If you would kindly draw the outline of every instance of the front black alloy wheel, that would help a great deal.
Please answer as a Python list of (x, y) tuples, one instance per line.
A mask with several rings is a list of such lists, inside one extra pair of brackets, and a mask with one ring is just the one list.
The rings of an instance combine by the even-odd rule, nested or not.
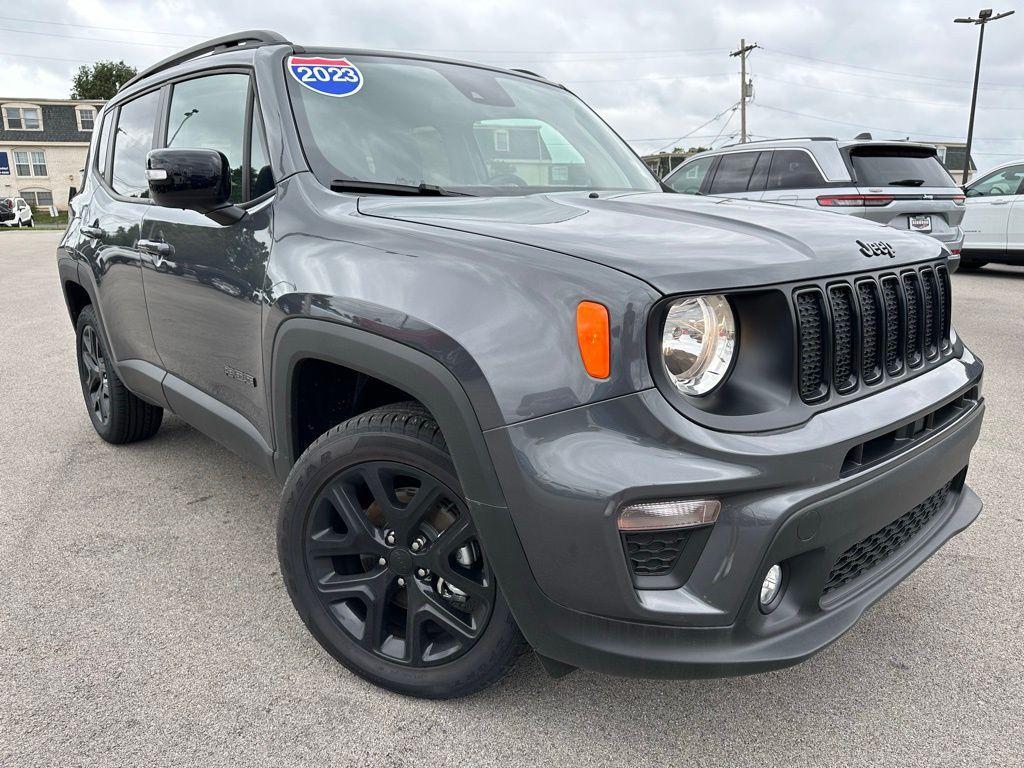
[(462, 499), (432, 475), (411, 465), (390, 461), (368, 461), (350, 467), (334, 476), (318, 495), (308, 519), (304, 545), (307, 574), (322, 605), (357, 643), (367, 650), (393, 663), (415, 666), (429, 666), (458, 658), (469, 650), (486, 627), (494, 601), (494, 579), (481, 554), (472, 520)]
[(439, 428), (428, 412), (416, 403), (398, 403), (357, 416), (318, 437), (297, 462), (285, 486), (278, 531), (278, 548), (282, 572), (294, 605), (309, 630), (325, 649), (353, 672), (381, 686), (410, 695), (439, 699), (469, 694), (495, 681), (508, 670), (527, 647), (501, 594), (464, 497)]

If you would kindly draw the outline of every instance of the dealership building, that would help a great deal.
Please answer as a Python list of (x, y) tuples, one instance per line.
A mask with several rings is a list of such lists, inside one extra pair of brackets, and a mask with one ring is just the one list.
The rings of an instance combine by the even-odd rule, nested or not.
[(104, 102), (95, 100), (69, 100), (0, 98), (0, 197), (22, 197), (35, 208), (46, 209), (53, 206), (62, 211), (67, 210), (70, 189), (79, 187), (95, 119)]

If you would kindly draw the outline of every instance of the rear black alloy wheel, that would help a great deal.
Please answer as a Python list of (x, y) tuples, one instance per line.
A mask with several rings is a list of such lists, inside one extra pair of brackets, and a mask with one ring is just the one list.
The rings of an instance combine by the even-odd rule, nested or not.
[(423, 407), (415, 403), (400, 403), (371, 410), (331, 429), (314, 441), (297, 461), (285, 485), (278, 530), (278, 549), (282, 575), (296, 610), (317, 641), (344, 666), (373, 683), (404, 694), (430, 698), (447, 698), (471, 694), (503, 677), (527, 646), (501, 593), (438, 425)]
[(118, 376), (93, 307), (87, 304), (79, 314), (76, 324), (76, 350), (83, 397), (92, 423), (99, 436), (109, 443), (118, 444), (130, 443), (152, 437), (160, 427), (163, 411), (160, 407), (143, 401), (128, 390)]
[(333, 477), (314, 502), (308, 521), (305, 540), (306, 569), (322, 604), (348, 634), (365, 649), (389, 661), (409, 666), (427, 666), (455, 659), (470, 649), (488, 623), (494, 600), (494, 580), (480, 552), (473, 523), (463, 500), (432, 475), (406, 464), (389, 461), (369, 461), (351, 467)]
[(95, 326), (90, 324), (83, 329), (80, 342), (80, 358), (83, 369), (83, 388), (90, 414), (94, 420), (104, 425), (108, 424), (110, 419), (110, 387), (106, 362)]

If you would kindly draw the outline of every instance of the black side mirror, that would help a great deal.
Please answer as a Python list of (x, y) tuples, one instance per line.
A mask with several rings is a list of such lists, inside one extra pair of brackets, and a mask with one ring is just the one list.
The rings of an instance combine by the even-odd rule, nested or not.
[(206, 149), (171, 148), (151, 150), (147, 156), (147, 178), (151, 198), (158, 206), (191, 210), (209, 216), (219, 223), (228, 224), (238, 220), (244, 215), (244, 211), (230, 203), (231, 175), (229, 163), (225, 155), (219, 151)]

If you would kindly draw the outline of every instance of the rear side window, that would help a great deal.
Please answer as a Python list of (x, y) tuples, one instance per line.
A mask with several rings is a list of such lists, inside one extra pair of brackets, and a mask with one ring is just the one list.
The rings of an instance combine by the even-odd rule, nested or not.
[(143, 199), (149, 197), (148, 183), (145, 175), (146, 157), (153, 144), (154, 129), (159, 102), (159, 92), (153, 91), (123, 105), (119, 110), (116, 135), (114, 139), (114, 148), (112, 168), (111, 185), (116, 192), (126, 197)]
[(751, 176), (748, 186), (748, 190), (754, 192), (760, 192), (764, 190), (767, 182), (772, 156), (772, 152), (761, 152), (759, 156)]
[(767, 185), (767, 190), (801, 189), (823, 187), (826, 183), (808, 153), (796, 150), (776, 150), (773, 157)]
[(934, 151), (921, 149), (882, 146), (880, 147), (859, 147), (851, 150), (850, 157), (858, 185), (875, 187), (894, 186), (919, 187), (956, 187), (955, 183), (938, 159)]
[(720, 162), (709, 191), (710, 194), (723, 194), (747, 191), (747, 187), (759, 155), (757, 152), (744, 152), (740, 153), (724, 155)]
[(708, 172), (716, 158), (712, 157), (708, 157), (695, 160), (682, 166), (679, 170), (668, 177), (666, 184), (676, 192), (687, 194), (699, 194), (701, 187)]

